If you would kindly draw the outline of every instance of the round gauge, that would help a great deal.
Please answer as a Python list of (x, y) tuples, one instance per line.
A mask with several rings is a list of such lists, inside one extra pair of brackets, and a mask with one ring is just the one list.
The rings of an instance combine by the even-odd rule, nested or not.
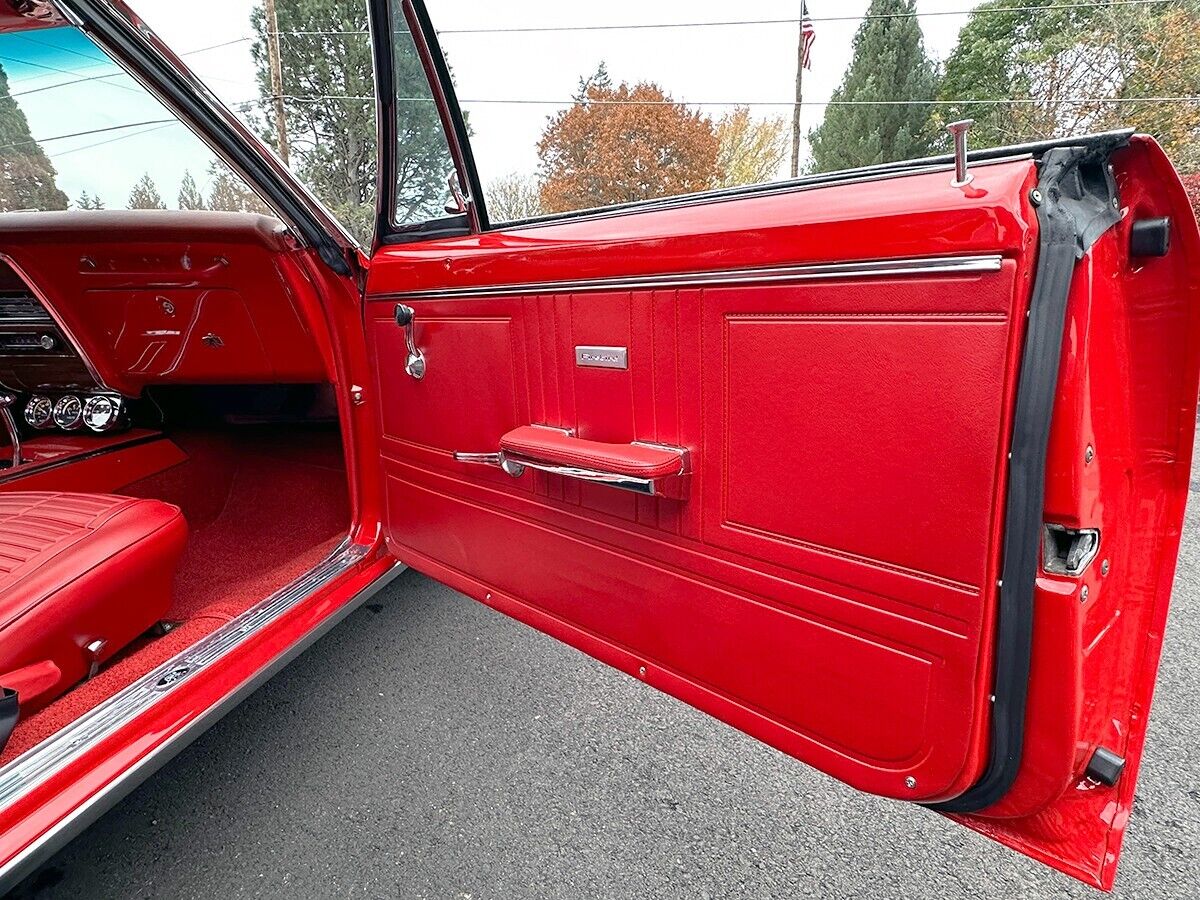
[(68, 431), (78, 429), (82, 424), (82, 402), (78, 396), (72, 395), (64, 395), (58, 399), (53, 408), (53, 421), (60, 428)]
[(83, 406), (82, 416), (84, 424), (92, 431), (100, 433), (114, 429), (120, 422), (121, 412), (120, 399), (98, 394), (87, 399)]
[(33, 395), (24, 408), (24, 419), (27, 424), (36, 429), (44, 429), (53, 427), (53, 402), (49, 397), (42, 395)]

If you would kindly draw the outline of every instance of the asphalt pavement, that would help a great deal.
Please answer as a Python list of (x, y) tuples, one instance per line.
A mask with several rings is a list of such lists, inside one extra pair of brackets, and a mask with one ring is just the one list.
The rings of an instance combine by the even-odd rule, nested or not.
[[(915, 806), (860, 795), (672, 699), (415, 573), (405, 573), (28, 879), (13, 895), (55, 898), (572, 898), (1041, 898), (1100, 897), (1097, 893)], [(1200, 485), (1195, 479), (1148, 744), (1116, 893), (1121, 898), (1193, 898), (1200, 893)]]

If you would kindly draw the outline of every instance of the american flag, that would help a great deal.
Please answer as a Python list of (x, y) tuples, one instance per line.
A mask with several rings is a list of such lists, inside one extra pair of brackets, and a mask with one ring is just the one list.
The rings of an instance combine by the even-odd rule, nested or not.
[(802, 5), (801, 31), (802, 47), (802, 66), (806, 69), (811, 69), (810, 48), (815, 39), (815, 31), (812, 20), (809, 15), (806, 1)]

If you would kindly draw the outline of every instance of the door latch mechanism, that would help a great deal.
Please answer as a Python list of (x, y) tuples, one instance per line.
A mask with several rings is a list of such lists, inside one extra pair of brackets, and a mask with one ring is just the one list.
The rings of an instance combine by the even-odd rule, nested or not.
[(414, 328), (415, 312), (412, 307), (402, 304), (396, 304), (394, 311), (395, 323), (404, 330), (404, 335), (408, 353), (405, 368), (406, 372), (418, 381), (424, 377), (426, 369), (426, 362), (423, 354), (416, 344)]

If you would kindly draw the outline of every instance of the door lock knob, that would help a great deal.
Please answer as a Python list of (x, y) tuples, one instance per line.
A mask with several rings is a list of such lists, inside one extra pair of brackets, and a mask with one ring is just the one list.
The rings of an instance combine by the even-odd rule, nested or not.
[(415, 340), (415, 312), (412, 307), (402, 304), (396, 304), (394, 311), (395, 323), (404, 330), (404, 335), (408, 353), (405, 368), (406, 372), (415, 379), (419, 380), (423, 378), (426, 370), (426, 362), (423, 353), (417, 346)]

